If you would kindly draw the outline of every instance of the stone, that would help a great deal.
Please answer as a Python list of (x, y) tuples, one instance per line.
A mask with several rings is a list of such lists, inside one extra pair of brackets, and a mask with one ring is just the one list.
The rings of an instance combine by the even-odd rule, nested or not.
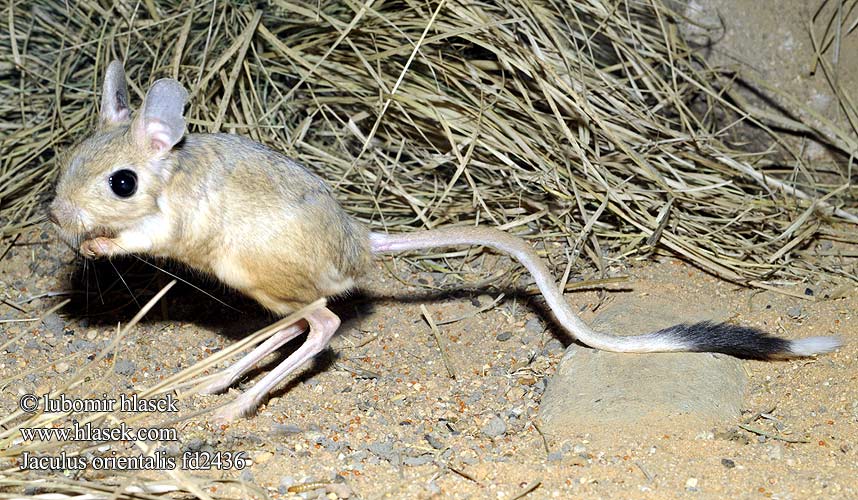
[(131, 361), (122, 359), (123, 360), (117, 360), (114, 367), (114, 372), (121, 375), (129, 376), (137, 372), (137, 367), (135, 363)]
[(540, 333), (544, 330), (541, 320), (535, 317), (526, 321), (525, 326), (525, 331), (532, 333)]
[(63, 335), (65, 324), (64, 320), (60, 316), (55, 313), (52, 313), (45, 316), (42, 321), (47, 331), (57, 336)]
[(481, 430), (482, 434), (490, 438), (495, 438), (500, 436), (504, 434), (507, 430), (507, 426), (503, 419), (499, 416), (495, 415), (485, 423)]
[(505, 331), (500, 333), (496, 336), (496, 340), (503, 342), (509, 340), (512, 336), (512, 332), (508, 331)]
[[(579, 433), (637, 426), (648, 431), (670, 433), (680, 425), (696, 431), (710, 428), (714, 424), (733, 422), (739, 417), (743, 404), (746, 379), (741, 360), (726, 355), (707, 353), (615, 353), (593, 349), (574, 343), (569, 346), (544, 394), (540, 410), (543, 431), (557, 437), (572, 438)], [(729, 314), (709, 301), (695, 301), (694, 297), (662, 299), (649, 296), (641, 298), (630, 298), (602, 313), (592, 325), (595, 330), (620, 334), (642, 334), (680, 323), (707, 320), (724, 320)]]

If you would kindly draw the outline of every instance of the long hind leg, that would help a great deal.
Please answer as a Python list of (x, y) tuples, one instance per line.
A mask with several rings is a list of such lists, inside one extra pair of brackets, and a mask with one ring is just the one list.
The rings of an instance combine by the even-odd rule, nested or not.
[(302, 319), (280, 330), (245, 356), (219, 373), (217, 377), (200, 389), (199, 393), (210, 394), (222, 392), (229, 387), (240, 377), (266, 356), (306, 330), (308, 326), (308, 322)]
[(326, 307), (313, 312), (305, 318), (309, 326), (309, 332), (304, 343), (284, 361), (248, 390), (240, 395), (236, 400), (221, 409), (215, 416), (215, 421), (221, 423), (228, 422), (251, 412), (259, 405), (263, 398), (285, 378), (296, 369), (314, 357), (326, 347), (341, 323), (339, 318)]

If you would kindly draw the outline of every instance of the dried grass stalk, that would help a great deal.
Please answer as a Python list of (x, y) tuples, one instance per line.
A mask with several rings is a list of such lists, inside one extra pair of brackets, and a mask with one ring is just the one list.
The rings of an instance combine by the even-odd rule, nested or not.
[[(92, 127), (95, 100), (105, 64), (115, 56), (125, 61), (138, 102), (149, 83), (161, 76), (176, 76), (193, 91), (189, 114), (193, 130), (241, 132), (286, 151), (330, 180), (350, 212), (372, 224), (394, 230), (483, 222), (573, 243), (571, 265), (581, 266), (580, 256), (644, 253), (659, 249), (675, 253), (720, 276), (740, 282), (806, 277), (810, 273), (845, 274), (795, 257), (793, 250), (805, 248), (839, 220), (857, 221), (855, 188), (849, 185), (849, 165), (812, 165), (795, 156), (775, 156), (768, 143), (739, 150), (729, 144), (739, 123), (769, 131), (772, 143), (787, 144), (770, 126), (791, 129), (821, 141), (848, 156), (858, 149), (854, 134), (807, 110), (803, 121), (750, 107), (730, 86), (739, 75), (708, 67), (677, 34), (677, 16), (660, 1), (462, 2), (310, 2), (272, 0), (259, 11), (240, 1), (114, 2), (107, 13), (95, 0), (11, 2), (0, 30), (0, 151), (0, 216), (6, 236), (42, 219), (41, 204), (56, 173), (55, 154)], [(820, 53), (839, 43), (830, 24), (819, 37)], [(857, 116), (847, 94), (837, 91), (849, 118)], [(823, 71), (831, 65), (821, 57)]]

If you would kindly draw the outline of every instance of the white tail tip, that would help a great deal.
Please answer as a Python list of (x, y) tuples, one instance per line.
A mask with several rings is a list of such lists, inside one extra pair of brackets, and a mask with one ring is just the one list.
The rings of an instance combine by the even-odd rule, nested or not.
[(810, 356), (824, 353), (832, 351), (843, 345), (840, 337), (824, 336), (818, 336), (794, 340), (791, 340), (789, 346), (790, 353), (796, 356)]

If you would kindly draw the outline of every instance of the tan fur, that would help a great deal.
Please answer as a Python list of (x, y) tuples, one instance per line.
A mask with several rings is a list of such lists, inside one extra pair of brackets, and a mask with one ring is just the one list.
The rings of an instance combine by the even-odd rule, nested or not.
[[(204, 272), (213, 274), (225, 283), (245, 293), (279, 314), (286, 314), (321, 297), (335, 296), (348, 290), (362, 274), (370, 260), (366, 230), (341, 209), (328, 185), (297, 163), (267, 147), (240, 136), (224, 134), (189, 134), (161, 159), (154, 160), (133, 141), (128, 125), (97, 132), (74, 149), (59, 181), (53, 207), (55, 216), (70, 241), (87, 240), (94, 236), (109, 235), (119, 246), (111, 254), (135, 252), (175, 259)], [(138, 192), (129, 199), (120, 199), (111, 192), (106, 179), (112, 172), (129, 166), (138, 174)], [(77, 223), (81, 220), (90, 221), (88, 227)], [(121, 248), (123, 241), (134, 248)]]

